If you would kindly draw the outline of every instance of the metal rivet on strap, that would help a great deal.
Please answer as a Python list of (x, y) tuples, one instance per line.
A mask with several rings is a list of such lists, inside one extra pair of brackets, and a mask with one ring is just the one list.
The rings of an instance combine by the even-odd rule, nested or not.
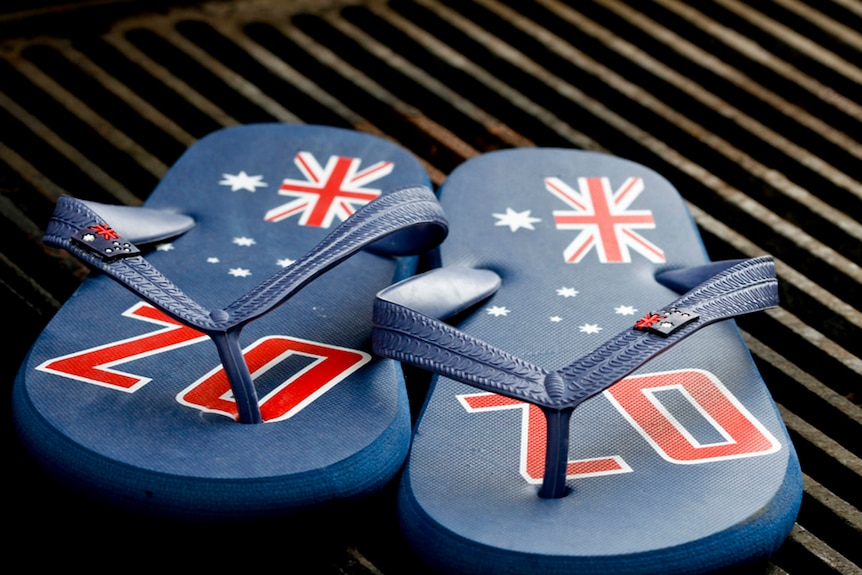
[(686, 325), (698, 319), (699, 315), (687, 309), (673, 307), (665, 310), (656, 311), (648, 313), (634, 324), (633, 329), (647, 332), (666, 337)]
[(138, 248), (130, 242), (123, 240), (118, 232), (105, 223), (99, 223), (87, 227), (74, 234), (71, 239), (77, 245), (107, 261), (111, 261), (121, 258), (136, 256), (140, 253)]

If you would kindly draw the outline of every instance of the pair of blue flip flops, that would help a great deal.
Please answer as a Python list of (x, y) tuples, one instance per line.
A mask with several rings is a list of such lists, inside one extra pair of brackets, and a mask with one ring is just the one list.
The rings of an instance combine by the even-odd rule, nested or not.
[[(499, 151), (470, 160), (454, 171), (435, 196), (423, 167), (411, 154), (383, 139), (329, 127), (265, 124), (223, 129), (201, 140), (180, 159), (141, 208), (118, 208), (62, 198), (46, 231), (46, 243), (65, 248), (97, 270), (66, 303), (35, 343), (14, 384), (13, 411), (22, 442), (44, 467), (72, 486), (107, 502), (163, 515), (206, 519), (281, 515), (363, 497), (384, 488), (400, 471), (399, 512), (403, 533), (420, 557), (444, 573), (699, 573), (751, 563), (771, 556), (790, 531), (801, 500), (801, 473), (786, 430), (733, 322), (719, 321), (777, 305), (776, 279), (770, 258), (710, 263), (684, 204), (669, 182), (641, 165), (606, 155), (554, 148)], [(410, 410), (400, 361), (437, 372), (416, 426), (411, 430)], [(432, 254), (435, 270), (414, 276), (422, 253)]]

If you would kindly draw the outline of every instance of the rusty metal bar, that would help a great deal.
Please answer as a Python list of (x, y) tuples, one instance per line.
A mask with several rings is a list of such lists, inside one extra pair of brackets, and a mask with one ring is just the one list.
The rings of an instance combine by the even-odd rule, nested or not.
[(780, 58), (757, 43), (739, 33), (708, 18), (696, 9), (679, 0), (653, 0), (665, 7), (745, 56), (752, 61), (764, 66), (804, 89), (814, 96), (857, 120), (862, 120), (862, 107), (855, 100), (837, 92), (827, 85)]
[(193, 106), (209, 116), (221, 126), (237, 125), (239, 122), (207, 98), (196, 91), (184, 81), (173, 74), (164, 66), (156, 62), (128, 40), (125, 34), (131, 29), (136, 29), (148, 23), (148, 21), (137, 21), (133, 23), (128, 22), (117, 27), (103, 37), (106, 41), (117, 49), (131, 62), (135, 63), (163, 84), (185, 99)]

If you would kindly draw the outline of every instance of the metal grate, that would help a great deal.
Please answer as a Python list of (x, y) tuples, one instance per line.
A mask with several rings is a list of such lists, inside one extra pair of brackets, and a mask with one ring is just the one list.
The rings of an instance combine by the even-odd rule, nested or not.
[[(404, 145), (422, 160), (437, 185), (463, 160), (489, 150), (522, 146), (561, 146), (605, 151), (646, 164), (671, 179), (686, 199), (713, 258), (775, 255), (782, 287), (782, 308), (739, 322), (792, 435), (802, 462), (806, 493), (797, 526), (773, 560), (756, 573), (860, 573), (862, 540), (862, 254), (862, 83), (862, 3), (852, 0), (708, 1), (417, 0), (317, 1), (235, 0), (204, 3), (78, 2), (0, 13), (0, 294), (8, 332), (2, 370), (8, 388), (31, 342), (87, 272), (77, 262), (40, 244), (41, 232), (59, 195), (138, 205), (182, 151), (205, 134), (225, 125), (269, 121), (329, 124), (381, 135)], [(182, 528), (124, 519), (62, 493), (33, 468), (11, 438), (7, 450), (22, 535), (47, 538), (70, 553), (104, 555), (109, 541), (152, 559), (189, 538)], [(357, 524), (339, 530), (317, 517), (326, 542), (278, 524), (274, 532), (247, 534), (260, 554), (270, 545), (286, 546), (284, 532), (304, 542), (282, 561), (310, 564), (321, 573), (400, 573), (420, 570), (399, 543), (387, 497), (356, 513)], [(214, 531), (204, 561), (239, 534)]]

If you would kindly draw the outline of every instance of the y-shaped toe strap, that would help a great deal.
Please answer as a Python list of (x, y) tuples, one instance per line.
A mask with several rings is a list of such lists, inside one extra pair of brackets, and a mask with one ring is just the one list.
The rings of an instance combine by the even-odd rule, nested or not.
[(632, 329), (621, 332), (592, 352), (561, 369), (551, 372), (470, 336), (430, 316), (410, 308), (398, 285), (382, 290), (375, 299), (373, 345), (376, 353), (427, 369), (478, 388), (534, 404), (543, 409), (548, 425), (545, 473), (540, 496), (548, 498), (562, 497), (566, 492), (565, 479), (568, 454), (569, 423), (572, 412), (579, 404), (614, 384), (645, 363), (701, 328), (718, 321), (777, 306), (778, 294), (773, 261), (769, 256), (743, 261), (721, 271), (663, 308), (648, 314), (634, 324)]
[(409, 235), (412, 251), (418, 253), (433, 248), (443, 240), (448, 232), (447, 222), (433, 192), (423, 187), (412, 187), (393, 191), (364, 206), (328, 235), (307, 254), (223, 309), (210, 310), (191, 299), (142, 257), (137, 247), (122, 237), (98, 214), (80, 201), (65, 197), (60, 199), (43, 238), (46, 243), (64, 248), (117, 281), (176, 320), (208, 335), (216, 345), (237, 405), (241, 423), (259, 423), (261, 418), (256, 392), (239, 344), (239, 333), (243, 326), (281, 304), (312, 280), (366, 246), (411, 229), (423, 231)]

